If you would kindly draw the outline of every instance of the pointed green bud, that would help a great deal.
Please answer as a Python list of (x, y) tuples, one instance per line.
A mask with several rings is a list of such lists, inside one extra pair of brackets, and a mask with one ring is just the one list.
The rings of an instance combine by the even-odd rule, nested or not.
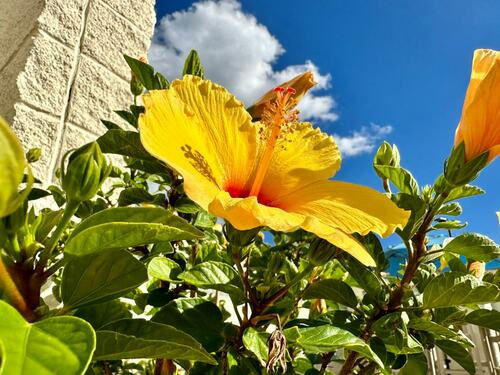
[(92, 142), (74, 151), (69, 158), (66, 171), (62, 165), (61, 171), (65, 171), (61, 176), (63, 190), (66, 191), (67, 199), (80, 202), (88, 200), (96, 195), (105, 179), (109, 176), (112, 166), (108, 163), (99, 146), (96, 142)]
[(338, 248), (327, 241), (320, 238), (315, 238), (311, 243), (309, 247), (309, 259), (314, 266), (323, 266), (329, 261), (335, 258), (341, 252)]
[(183, 70), (183, 75), (187, 74), (197, 76), (203, 79), (204, 79), (205, 73), (198, 54), (196, 50), (191, 50), (187, 58), (186, 58)]
[(32, 163), (37, 162), (40, 158), (42, 154), (42, 152), (41, 148), (31, 148), (26, 154), (26, 159), (28, 163)]
[[(396, 145), (391, 146), (388, 142), (384, 141), (377, 151), (373, 161), (373, 165), (381, 165), (385, 166), (400, 167), (400, 156), (399, 151)], [(375, 171), (380, 178), (386, 178), (378, 171), (375, 167)]]

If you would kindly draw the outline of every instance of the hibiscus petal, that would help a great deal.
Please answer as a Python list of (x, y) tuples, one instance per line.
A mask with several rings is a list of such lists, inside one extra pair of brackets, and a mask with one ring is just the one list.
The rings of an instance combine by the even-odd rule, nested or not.
[(143, 96), (145, 112), (139, 119), (139, 126), (143, 145), (153, 155), (173, 168), (183, 176), (185, 190), (189, 197), (205, 208), (219, 190), (224, 189), (229, 185), (237, 187), (245, 184), (248, 179), (248, 174), (252, 171), (256, 153), (256, 130), (242, 104), (223, 87), (195, 76), (186, 76), (181, 80), (174, 81), (169, 90), (152, 91)]
[(291, 232), (301, 228), (313, 233), (337, 246), (352, 255), (365, 265), (374, 266), (375, 262), (363, 245), (350, 235), (336, 228), (323, 223), (315, 217), (311, 217), (296, 213), (288, 212), (276, 207), (272, 207), (260, 204), (255, 197), (241, 198), (233, 198), (226, 192), (221, 192), (209, 206), (209, 211), (216, 215), (224, 218), (230, 222), (234, 227), (240, 230), (246, 230), (261, 226), (265, 226), (277, 231), (286, 232)]
[(281, 208), (289, 212), (296, 213), (316, 218), (324, 224), (347, 233), (359, 233), (364, 235), (371, 231), (384, 236), (391, 234), (397, 227), (402, 228), (406, 223), (410, 215), (410, 211), (405, 211), (399, 208), (386, 196), (370, 188), (350, 183), (326, 180), (312, 183), (296, 191), (271, 202), (270, 205)]
[(490, 151), (489, 157), (489, 161), (493, 160), (499, 153), (500, 137), (500, 99), (500, 52), (489, 50), (477, 50), (474, 55), (471, 79), (467, 91), (460, 122), (456, 132), (455, 141), (455, 147), (463, 140), (465, 143), (467, 161), (488, 150)]
[(315, 181), (328, 179), (333, 176), (340, 167), (341, 161), (340, 153), (332, 137), (317, 128), (313, 128), (310, 123), (299, 123), (293, 132), (286, 135), (278, 144), (274, 152), (273, 157), (260, 192), (261, 201), (271, 201), (296, 190), (303, 186)]

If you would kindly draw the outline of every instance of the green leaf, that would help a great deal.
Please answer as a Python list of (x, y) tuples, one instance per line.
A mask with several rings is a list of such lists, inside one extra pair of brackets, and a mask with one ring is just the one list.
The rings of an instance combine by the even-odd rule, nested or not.
[(144, 189), (135, 187), (131, 187), (121, 191), (118, 200), (118, 204), (121, 206), (127, 206), (133, 204), (146, 203), (150, 203), (155, 201), (155, 197)]
[(366, 357), (373, 360), (379, 367), (384, 368), (383, 362), (380, 359), (372, 350), (368, 344), (358, 337), (348, 331), (329, 325), (322, 325), (322, 326), (299, 329), (300, 336), (296, 340), (296, 344), (303, 348), (306, 352), (315, 353), (322, 353), (331, 352), (341, 348), (357, 352)]
[(465, 316), (464, 320), (469, 323), (494, 330), (500, 331), (500, 312), (495, 310), (479, 309), (472, 312)]
[(390, 180), (399, 190), (402, 193), (413, 195), (417, 195), (419, 193), (419, 189), (418, 184), (410, 172), (405, 169), (401, 167), (396, 167), (381, 165), (374, 165), (374, 168), (382, 175)]
[(96, 343), (95, 333), (90, 325), (81, 319), (69, 316), (53, 317), (31, 324), (25, 321), (21, 315), (10, 305), (0, 300), (0, 347), (2, 351), (2, 362), (0, 368), (0, 373), (12, 375), (44, 375), (61, 374), (76, 375), (83, 374), (90, 362)]
[(437, 212), (436, 215), (440, 215), (457, 216), (461, 214), (462, 213), (462, 209), (459, 203), (458, 202), (454, 202), (452, 203), (446, 204), (441, 207)]
[(138, 124), (137, 125), (138, 117), (133, 113), (128, 111), (122, 110), (116, 110), (115, 113), (129, 124), (136, 128), (137, 128)]
[(198, 54), (196, 50), (191, 50), (187, 58), (186, 58), (183, 70), (183, 75), (189, 74), (192, 75), (197, 76), (203, 79), (204, 77), (204, 69), (202, 65)]
[(118, 320), (131, 318), (132, 316), (126, 305), (118, 300), (112, 300), (106, 302), (78, 308), (73, 315), (80, 318), (90, 323), (95, 330), (99, 329), (104, 326), (110, 323)]
[(158, 73), (155, 74), (154, 69), (152, 66), (143, 62), (126, 55), (123, 55), (126, 61), (132, 71), (134, 75), (142, 84), (146, 89), (151, 90), (168, 88), (168, 82), (164, 76)]
[(486, 192), (480, 188), (476, 186), (470, 185), (465, 185), (459, 187), (453, 188), (445, 200), (445, 203), (448, 202), (459, 199), (483, 194)]
[(361, 263), (351, 256), (343, 253), (339, 259), (344, 267), (348, 272), (351, 277), (356, 281), (359, 286), (367, 292), (367, 294), (373, 297), (378, 297), (378, 296), (382, 289), (381, 283), (375, 274), (368, 268), (361, 264)]
[(103, 210), (89, 217), (83, 221), (75, 228), (67, 242), (65, 250), (65, 254), (80, 256), (102, 251), (125, 248), (158, 242), (195, 239), (203, 236), (202, 232), (181, 218), (162, 208), (130, 207), (118, 207)]
[(356, 296), (349, 285), (342, 281), (333, 279), (329, 279), (316, 282), (306, 289), (303, 298), (306, 299), (327, 299), (351, 308), (356, 308), (358, 303)]
[(223, 317), (221, 312), (215, 304), (202, 298), (179, 298), (170, 302), (158, 312), (153, 317), (151, 321), (168, 325), (173, 326), (194, 337), (209, 352), (216, 352), (224, 343), (223, 331), (224, 327)]
[(451, 240), (443, 249), (443, 251), (463, 255), (469, 260), (484, 261), (486, 262), (500, 257), (500, 247), (492, 240), (486, 236), (474, 233), (465, 233)]
[(116, 251), (97, 254), (93, 254), (77, 258), (69, 262), (64, 269), (61, 284), (61, 296), (65, 306), (72, 307), (79, 307), (116, 298), (125, 294), (139, 286), (147, 280), (147, 272), (145, 266), (127, 251)]
[(113, 360), (143, 358), (164, 358), (178, 360), (188, 360), (199, 361), (213, 364), (217, 364), (213, 357), (191, 336), (173, 327), (140, 319), (123, 319), (105, 326), (100, 330), (96, 332), (97, 336), (97, 345), (93, 360)]
[(103, 153), (122, 155), (148, 161), (156, 161), (156, 159), (147, 152), (141, 143), (139, 133), (132, 131), (127, 131), (119, 129), (113, 129), (108, 131), (96, 140), (100, 147)]
[(251, 327), (246, 329), (243, 335), (243, 343), (246, 348), (247, 349), (254, 353), (257, 358), (261, 361), (261, 365), (267, 363), (268, 357), (268, 347), (267, 343), (269, 336), (269, 334), (265, 332), (260, 332), (255, 329)]
[(196, 213), (202, 209), (198, 206), (198, 205), (188, 198), (186, 197), (182, 197), (176, 201), (174, 206), (176, 210), (183, 213), (187, 213), (191, 214)]
[(24, 175), (24, 171), (27, 165), (22, 146), (14, 133), (6, 122), (0, 116), (0, 186), (3, 186), (0, 190), (0, 218), (4, 217), (15, 211), (28, 195), (33, 181), (33, 177), (29, 171), (28, 187), (22, 193), (18, 193), (18, 188), (23, 180)]
[(241, 281), (235, 269), (229, 265), (225, 263), (213, 261), (209, 261), (196, 265), (190, 269), (178, 275), (178, 278), (189, 284), (205, 289), (213, 289), (222, 291), (241, 297), (242, 293), (241, 288)]
[(410, 217), (407, 223), (401, 232), (402, 237), (406, 239), (410, 239), (418, 229), (422, 223), (424, 219), (426, 211), (426, 205), (423, 199), (417, 196), (401, 193), (395, 197), (395, 202), (400, 208), (411, 211)]
[(379, 239), (374, 233), (370, 232), (370, 233), (364, 236), (356, 235), (356, 238), (363, 244), (366, 249), (370, 254), (375, 261), (377, 270), (384, 270), (389, 267), (389, 261), (386, 259), (384, 251)]
[(470, 374), (475, 374), (475, 369), (474, 362), (469, 352), (461, 345), (455, 342), (447, 340), (439, 340), (435, 343), (440, 349), (455, 361), (461, 366)]
[(433, 229), (439, 229), (454, 230), (461, 229), (467, 226), (467, 223), (462, 223), (461, 221), (457, 220), (446, 220), (448, 221), (444, 221), (438, 222), (433, 225)]
[(500, 301), (500, 290), (496, 285), (487, 283), (482, 283), (475, 277), (471, 275), (454, 272), (450, 272), (439, 275), (431, 280), (424, 290), (423, 297), (423, 304), (422, 308), (428, 308), (445, 307), (472, 304), (491, 303)]
[(471, 345), (472, 343), (463, 335), (439, 324), (435, 322), (428, 320), (416, 318), (409, 321), (408, 327), (416, 330), (431, 333), (439, 339), (447, 339), (462, 343), (465, 345)]
[(111, 121), (101, 119), (101, 123), (109, 130), (116, 129), (121, 129), (120, 126), (119, 126)]
[(181, 267), (173, 260), (168, 258), (162, 257), (154, 257), (148, 265), (148, 276), (156, 278), (165, 281), (176, 283), (183, 282), (177, 278), (182, 271)]
[(426, 375), (428, 369), (427, 360), (426, 356), (422, 353), (418, 353), (416, 354), (412, 354), (407, 356), (407, 360), (405, 365), (403, 367), (398, 373), (398, 375)]

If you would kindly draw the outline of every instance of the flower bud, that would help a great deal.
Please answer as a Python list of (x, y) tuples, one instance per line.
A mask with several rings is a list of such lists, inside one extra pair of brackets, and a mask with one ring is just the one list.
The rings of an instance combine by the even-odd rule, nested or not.
[(244, 247), (250, 245), (254, 241), (256, 236), (260, 230), (260, 227), (254, 228), (249, 230), (241, 231), (233, 227), (230, 223), (226, 221), (223, 230), (225, 236), (228, 242), (233, 245), (237, 247)]
[[(391, 146), (388, 142), (384, 141), (377, 151), (374, 158), (373, 163), (374, 167), (376, 165), (399, 167), (400, 165), (400, 156), (399, 151), (396, 145)], [(380, 178), (385, 178), (376, 168), (375, 171)]]
[(484, 153), (487, 154), (487, 163), (493, 160), (496, 156), (500, 154), (500, 133), (498, 129), (500, 122), (500, 113), (499, 109), (500, 93), (500, 52), (492, 50), (478, 49), (474, 53), (470, 82), (465, 97), (461, 118), (456, 131), (454, 144), (455, 148), (464, 142), (465, 152), (465, 160), (470, 161)]
[(309, 259), (314, 266), (322, 266), (334, 258), (338, 255), (340, 251), (338, 248), (327, 241), (320, 238), (315, 238), (311, 243), (309, 249)]
[[(282, 83), (278, 86), (284, 88), (282, 89), (293, 88), (295, 91), (293, 97), (298, 103), (309, 89), (313, 87), (316, 83), (314, 80), (313, 73), (309, 71), (301, 74), (286, 82)], [(262, 113), (265, 107), (275, 99), (277, 98), (277, 94), (274, 88), (265, 94), (252, 105), (248, 110), (251, 115), (253, 119), (259, 119), (262, 117)]]
[[(81, 202), (91, 199), (99, 190), (102, 184), (111, 171), (111, 165), (107, 163), (106, 159), (102, 153), (99, 146), (96, 142), (92, 142), (74, 151), (70, 156), (66, 170), (61, 176), (62, 182), (62, 186), (67, 195), (67, 199)], [(65, 169), (61, 167), (61, 172)]]
[(444, 169), (444, 176), (447, 183), (454, 187), (464, 185), (474, 180), (482, 169), (488, 164), (488, 152), (485, 152), (477, 156), (470, 160), (466, 159), (465, 144), (464, 141), (452, 150), (451, 154), (445, 162)]
[(31, 148), (26, 154), (26, 159), (28, 163), (32, 163), (36, 162), (40, 159), (42, 152), (43, 151), (39, 148)]

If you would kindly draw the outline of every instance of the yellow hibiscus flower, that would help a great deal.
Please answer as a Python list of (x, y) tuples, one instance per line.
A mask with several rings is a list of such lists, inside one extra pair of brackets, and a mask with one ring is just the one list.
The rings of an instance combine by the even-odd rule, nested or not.
[(242, 103), (221, 86), (194, 76), (185, 75), (183, 79), (174, 81), (168, 90), (152, 91), (142, 97), (146, 112), (138, 119), (142, 144), (151, 154), (176, 170), (184, 178), (184, 189), (189, 198), (211, 213), (227, 220), (237, 229), (244, 230), (265, 226), (277, 231), (288, 232), (301, 228), (317, 235), (351, 254), (366, 265), (375, 265), (366, 248), (353, 237), (352, 233), (366, 234), (371, 231), (386, 236), (405, 224), (410, 213), (400, 209), (384, 195), (372, 189), (348, 183), (329, 180), (340, 167), (341, 157), (333, 138), (308, 124), (298, 122), (293, 89), (276, 88), (276, 98), (263, 110), (261, 122), (254, 122)]
[(455, 140), (455, 147), (463, 141), (465, 145), (466, 160), (470, 160), (486, 151), (489, 151), (488, 161), (492, 161), (496, 156), (500, 154), (500, 52), (491, 50), (479, 49), (474, 52), (473, 64), (470, 82), (467, 90), (462, 112), (462, 116), (456, 131)]

